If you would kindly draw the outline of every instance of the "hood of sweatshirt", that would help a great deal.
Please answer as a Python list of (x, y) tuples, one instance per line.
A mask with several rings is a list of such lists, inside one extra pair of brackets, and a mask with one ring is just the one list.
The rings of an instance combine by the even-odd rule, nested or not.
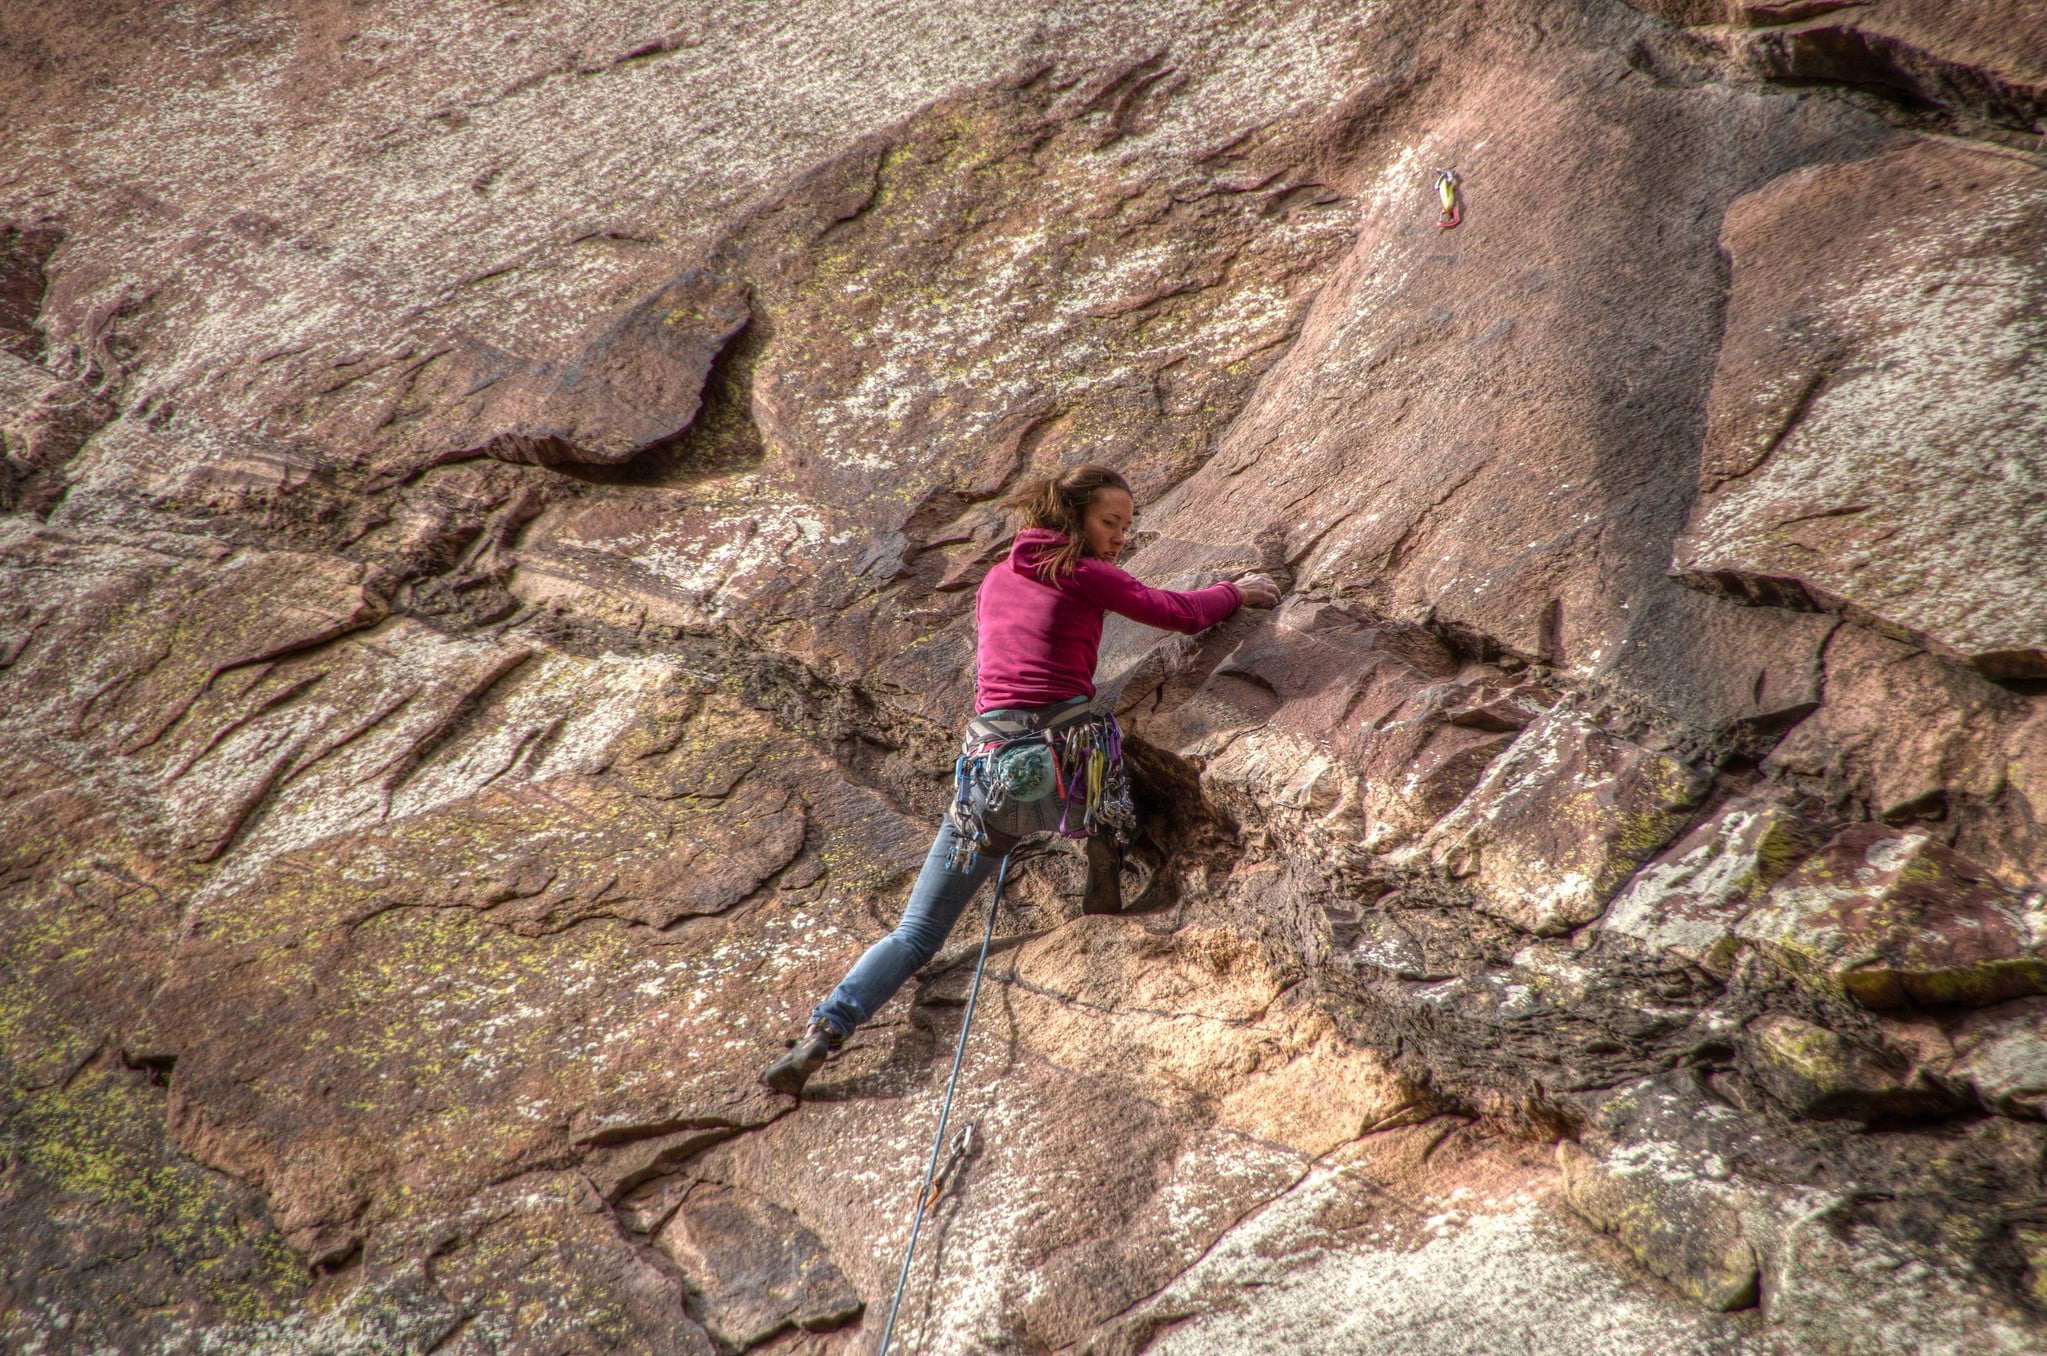
[(1065, 534), (1045, 529), (1025, 528), (1017, 532), (1009, 559), (1010, 568), (1018, 573), (1033, 574), (1044, 559), (1066, 545), (1068, 539)]

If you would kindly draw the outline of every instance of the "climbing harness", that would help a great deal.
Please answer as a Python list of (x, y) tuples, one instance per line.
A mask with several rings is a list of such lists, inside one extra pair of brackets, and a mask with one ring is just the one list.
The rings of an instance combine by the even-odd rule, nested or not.
[(1460, 193), (1461, 176), (1453, 169), (1441, 169), (1436, 172), (1434, 183), (1442, 205), (1442, 211), (1437, 224), (1440, 230), (1458, 227), (1462, 219), (1462, 207)]
[[(889, 1315), (877, 1356), (886, 1356), (905, 1289), (926, 1208), (941, 1196), (940, 1156), (945, 1146), (945, 1133), (960, 1074), (1010, 859), (1005, 855), (999, 869), (979, 955), (955, 1051), (955, 1056), (941, 1109), (927, 1173), (919, 1193), (915, 1214)], [(970, 1122), (955, 1147), (954, 1159), (945, 1166), (949, 1175), (955, 1162), (978, 1152), (978, 1138)]]
[(1120, 727), (1112, 714), (1092, 712), (1082, 703), (1046, 718), (1034, 713), (992, 712), (972, 718), (955, 771), (955, 798), (947, 811), (960, 841), (949, 864), (955, 869), (970, 869), (978, 853), (991, 842), (989, 819), (1002, 819), (1007, 808), (1035, 804), (1056, 792), (1063, 803), (1055, 831), (1073, 839), (1107, 834), (1126, 847), (1136, 829), (1136, 814), (1124, 765)]

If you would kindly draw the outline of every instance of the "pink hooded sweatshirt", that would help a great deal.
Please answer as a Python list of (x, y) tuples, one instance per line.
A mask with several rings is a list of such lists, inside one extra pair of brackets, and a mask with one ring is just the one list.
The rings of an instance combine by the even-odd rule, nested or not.
[(1019, 530), (1008, 561), (991, 570), (980, 587), (977, 604), (979, 640), (976, 712), (1048, 704), (1096, 694), (1093, 679), (1105, 612), (1113, 612), (1150, 626), (1191, 634), (1218, 623), (1242, 605), (1243, 593), (1229, 581), (1185, 593), (1150, 588), (1112, 563), (1083, 555), (1074, 569), (1049, 585), (1034, 570), (1041, 559), (1066, 543), (1065, 535), (1042, 529)]

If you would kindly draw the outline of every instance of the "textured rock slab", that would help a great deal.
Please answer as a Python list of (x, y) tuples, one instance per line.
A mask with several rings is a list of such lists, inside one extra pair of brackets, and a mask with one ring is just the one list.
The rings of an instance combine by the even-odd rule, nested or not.
[(1734, 25), (1753, 30), (1735, 48), (1753, 68), (1768, 78), (1797, 82), (1832, 82), (1877, 89), (1915, 105), (1940, 107), (1970, 123), (2031, 131), (2047, 105), (2047, 10), (2034, 0), (1994, 6), (1953, 5), (1937, 0), (1629, 0), (1633, 5), (1686, 25)]
[[(526, 15), (508, 29), (477, 12), (435, 27), (391, 9), (389, 33), (328, 28), (324, 20), (282, 11), (101, 26), (97, 16), (47, 16), (21, 32), (47, 59), (14, 62), (1, 97), (12, 119), (44, 122), (25, 154), (68, 181), (55, 199), (15, 186), (0, 211), (64, 216), (73, 228), (44, 311), (53, 350), (69, 355), (103, 347), (174, 403), (185, 426), (255, 426), (287, 406), (329, 446), (402, 445), (411, 456), (476, 443), (443, 437), (449, 402), (459, 418), (491, 395), (453, 379), (457, 367), (481, 381), (495, 371), (565, 373), (591, 346), (589, 332), (660, 288), (740, 211), (775, 197), (796, 176), (949, 94), (1052, 65), (1089, 119), (1088, 140), (1116, 141), (1154, 132), (1197, 149), (1288, 112), (1334, 100), (1361, 25), (1346, 7), (1273, 5), (1268, 16), (1288, 55), (1244, 46), (1235, 15), (1192, 9), (1053, 10), (1039, 23), (1007, 6), (976, 2), (909, 23), (857, 0), (759, 22), (735, 13), (678, 15), (655, 4)], [(117, 53), (161, 98), (113, 98), (80, 77)], [(222, 130), (254, 118), (278, 139), (223, 154)], [(954, 201), (985, 200), (986, 181), (957, 171), (948, 167)], [(317, 250), (296, 226), (302, 212), (321, 218)], [(1171, 45), (1173, 55), (1124, 80), (1131, 66)], [(190, 250), (192, 221), (208, 221), (205, 249)], [(859, 198), (839, 209), (856, 235)], [(132, 184), (137, 207), (102, 186)], [(1101, 301), (1143, 300), (1142, 278), (1137, 288)]]
[(2037, 701), (1909, 644), (1846, 625), (1827, 646), (1825, 706), (1790, 731), (1762, 763), (1766, 775), (1862, 806), (1871, 817), (1894, 822), (1936, 810), (1956, 824), (1956, 849), (1989, 868), (2006, 884), (2023, 891), (2037, 888), (2047, 856), (2047, 824), (2038, 807), (2047, 806), (2047, 717)]
[[(1474, 650), (1543, 660), (1567, 675), (1599, 673), (1690, 724), (1713, 729), (1778, 709), (1769, 682), (1757, 703), (1753, 680), (1765, 671), (1800, 703), (1813, 648), (1810, 630), (1668, 605), (1667, 546), (1685, 508), (1659, 489), (1693, 474), (1702, 393), (1713, 366), (1720, 326), (1695, 323), (1725, 288), (1712, 245), (1722, 205), (1808, 158), (1851, 156), (1862, 131), (1821, 101), (1741, 100), (1743, 132), (1729, 137), (1720, 93), (1696, 104), (1685, 80), (1637, 81), (1585, 47), (1541, 65), (1483, 24), (1468, 34), (1471, 68), (1409, 104), (1390, 89), (1368, 125), (1377, 155), (1356, 167), (1361, 214), (1356, 245), (1331, 275), (1294, 342), (1208, 462), (1145, 517), (1168, 537), (1219, 536), (1224, 512), (1246, 537), (1272, 530), (1301, 590), (1324, 590), (1474, 641)], [(1465, 176), (1472, 210), (1457, 231), (1439, 231), (1425, 197), (1429, 169), (1454, 162)], [(1654, 48), (1660, 27), (1610, 8), (1570, 8), (1551, 31), (1573, 43), (1609, 21)], [(1744, 683), (1671, 655), (1748, 625)], [(1618, 223), (1681, 199), (1702, 213), (1653, 240)], [(1612, 196), (1618, 163), (1656, 165), (1640, 205), (1621, 209)], [(1617, 207), (1612, 223), (1588, 219), (1581, 204), (1597, 198)], [(1516, 212), (1481, 214), (1480, 192), (1519, 204)], [(1510, 151), (1495, 133), (1503, 125), (1524, 129)]]
[(1677, 831), (1703, 788), (1701, 775), (1672, 755), (1642, 747), (1596, 726), (1574, 707), (1558, 706), (1532, 725), (1493, 763), (1472, 793), (1434, 828), (1425, 844), (1434, 860), (1458, 876), (1472, 879), (1484, 910), (1538, 935), (1561, 933), (1595, 919), (1626, 878)]
[(6, 677), (38, 707), (57, 707), (70, 734), (105, 726), (108, 743), (127, 752), (147, 747), (163, 737), (221, 676), (306, 650), (379, 620), (386, 612), (362, 565), (336, 556), (301, 552), (236, 551), (222, 543), (172, 538), (162, 549), (96, 541), (46, 529), (0, 537), (0, 563), (14, 579), (14, 596), (41, 619), (15, 653)]
[[(0, 1281), (7, 1299), (0, 1311), (0, 1347), (16, 1352), (135, 1348), (172, 1351), (184, 1345), (179, 1334), (238, 1320), (253, 1327), (303, 1305), (309, 1281), (302, 1261), (285, 1246), (258, 1192), (209, 1171), (182, 1154), (164, 1131), (162, 1090), (112, 1059), (76, 1070), (64, 1084), (24, 1096), (12, 1085), (0, 1091), (0, 1150), (8, 1164), (6, 1192), (0, 1195)], [(17, 986), (8, 992), (10, 1005), (27, 997)]]
[(1640, 1152), (1597, 1158), (1568, 1140), (1557, 1147), (1570, 1204), (1597, 1227), (1616, 1236), (1642, 1263), (1700, 1304), (1717, 1311), (1745, 1308), (1757, 1302), (1759, 1262), (1743, 1231), (1740, 1213), (1723, 1186), (1682, 1170), (1674, 1159), (1662, 1159)]
[(1142, 1061), (1153, 1098), (1199, 1101), (1222, 1127), (1310, 1156), (1327, 1152), (1373, 1125), (1390, 1121), (1415, 1103), (1415, 1090), (1389, 1072), (1374, 1054), (1345, 1046), (1321, 1014), (1285, 998), (1283, 980), (1256, 951), (1228, 933), (1201, 928), (1158, 939), (1113, 919), (1081, 918), (1020, 950), (1000, 1010), (1016, 1023), (1019, 1043), (1080, 1074), (1109, 1079), (1131, 1059)]
[(1704, 1096), (1687, 1074), (1672, 1074), (1641, 1080), (1602, 1096), (1579, 1141), (1561, 1140), (1556, 1149), (1570, 1205), (1602, 1231), (1611, 1233), (1645, 1266), (1701, 1305), (1720, 1311), (1756, 1303), (1764, 1242), (1751, 1227), (1761, 1198), (1737, 1173), (1756, 1119)]
[(114, 416), (113, 406), (77, 382), (60, 380), (43, 368), (25, 362), (0, 348), (0, 512), (45, 512), (62, 493), (61, 470), (88, 438)]
[(1809, 1209), (1783, 1222), (1772, 1249), (1772, 1265), (1766, 1280), (1775, 1339), (1791, 1350), (1829, 1356), (1890, 1356), (1904, 1346), (1926, 1356), (2018, 1356), (2040, 1350), (2039, 1321), (2005, 1296), (1951, 1267), (1930, 1267), (1879, 1229), (1858, 1223), (1844, 1226), (1825, 1218), (1826, 1211)]
[[(1899, 1343), (1945, 1354), (2027, 1352), (2038, 1346), (2038, 1323), (2005, 1287), (1988, 1280), (1969, 1256), (1970, 1241), (2002, 1237), (2004, 1215), (2033, 1193), (2039, 1144), (2034, 1130), (2008, 1121), (1979, 1122), (1919, 1142), (1908, 1170), (1885, 1165), (1878, 1136), (1830, 1137), (1772, 1132), (1773, 1117), (1728, 1105), (1687, 1070), (1634, 1083), (1604, 1096), (1583, 1129), (1580, 1149), (1590, 1160), (1571, 1170), (1610, 1196), (1586, 1200), (1641, 1239), (1640, 1260), (1682, 1287), (1689, 1272), (1695, 1285), (1744, 1270), (1742, 1245), (1754, 1259), (1766, 1325), (1758, 1344), (1832, 1356), (1871, 1356)], [(1868, 1205), (1868, 1185), (1881, 1176), (1896, 1193)]]
[(859, 1316), (863, 1304), (815, 1235), (786, 1211), (744, 1189), (703, 1182), (690, 1190), (655, 1241), (679, 1266), (696, 1296), (696, 1308), (707, 1330), (725, 1346), (744, 1351), (793, 1326), (814, 1331), (840, 1326)]
[[(918, 1350), (972, 1350), (998, 1339), (1064, 1348), (1170, 1282), (1236, 1220), (1299, 1179), (1317, 1155), (1335, 1152), (1370, 1128), (1418, 1119), (1414, 1089), (1369, 1052), (1347, 1045), (1254, 946), (1224, 928), (1195, 927), (1156, 936), (1130, 920), (1084, 917), (992, 956), (954, 1115), (977, 1122), (984, 1144), (927, 1219), (898, 1338)], [(801, 1214), (863, 1295), (888, 1295), (909, 1224), (908, 1205), (920, 1178), (971, 968), (971, 955), (921, 985), (905, 1027), (887, 1007), (847, 1053), (819, 1074), (798, 1113), (713, 1150), (687, 1171), (737, 1185)], [(903, 1113), (876, 1114), (883, 1094), (902, 1097)]]
[(1701, 497), (1676, 548), (1675, 568), (1684, 578), (1713, 587), (1837, 608), (2000, 675), (2047, 673), (2047, 608), (2036, 585), (2036, 562), (2047, 549), (2041, 470), (2025, 450), (2047, 443), (2047, 374), (2031, 357), (2047, 339), (2047, 284), (2036, 264), (2047, 247), (2047, 173), (2022, 156), (1922, 139), (1870, 161), (1791, 174), (1730, 208), (1721, 238), (1734, 261), (1733, 298), (1710, 403)]
[(628, 1350), (655, 1356), (713, 1356), (717, 1349), (703, 1329), (686, 1315), (677, 1279), (626, 1239), (591, 1187), (576, 1173), (540, 1171), (478, 1193), (439, 1238), (432, 1274), (441, 1293), (470, 1313), (475, 1351), (555, 1352), (567, 1356), (590, 1356)]
[(1859, 627), (1843, 627), (1829, 644), (1826, 659), (1827, 705), (1791, 730), (1764, 763), (1766, 772), (1812, 778), (1857, 798), (1877, 817), (1899, 816), (1952, 797), (1991, 800), (2007, 776), (2030, 780), (2040, 757), (2019, 734), (2028, 712), (2012, 695), (1971, 671), (1946, 664), (1910, 644)]
[(1743, 1041), (1749, 1070), (1768, 1091), (1801, 1117), (1877, 1120), (1935, 1116), (1954, 1109), (1954, 1097), (1896, 1059), (1888, 1059), (1826, 1028), (1783, 1014), (1771, 1014), (1749, 1024)]
[(1793, 815), (1764, 801), (1736, 803), (1694, 826), (1661, 856), (1641, 869), (1613, 903), (1602, 920), (1601, 929), (1636, 938), (1653, 952), (1673, 954), (1724, 976), (1731, 966), (1737, 945), (1731, 929), (1814, 844), (1809, 827)]
[(1162, 748), (1205, 759), (1203, 783), (1240, 818), (1284, 823), (1310, 847), (1302, 856), (1362, 849), (1376, 854), (1410, 842), (1467, 795), (1493, 757), (1555, 700), (1555, 693), (1536, 683), (1518, 681), (1485, 664), (1461, 664), (1424, 628), (1376, 614), (1371, 608), (1305, 600), (1287, 603), (1265, 624), (1253, 624), (1190, 693), (1154, 655), (1134, 665), (1119, 697), (1131, 731)]
[(565, 367), (522, 361), (502, 352), (471, 348), (436, 375), (446, 383), (444, 423), (449, 452), (479, 449), (508, 462), (615, 465), (682, 433), (697, 415), (714, 358), (750, 317), (744, 281), (691, 268), (607, 323)]
[(1338, 1352), (1385, 1356), (1418, 1351), (1467, 1356), (1516, 1351), (1545, 1356), (1582, 1353), (1622, 1356), (1658, 1348), (1685, 1356), (1756, 1351), (1742, 1317), (1705, 1312), (1675, 1296), (1639, 1283), (1621, 1250), (1591, 1238), (1565, 1207), (1555, 1169), (1470, 1148), (1441, 1121), (1364, 1140), (1317, 1164), (1290, 1190), (1243, 1219), (1165, 1290), (1101, 1330), (1084, 1350), (1110, 1356), (1141, 1352), (1188, 1356)]
[(1775, 4), (1733, 0), (1737, 21), (1772, 30), (1756, 34), (1744, 47), (1748, 59), (1768, 77), (1796, 81), (1826, 81), (1881, 89), (1909, 103), (1946, 108), (1969, 125), (2032, 131), (2047, 112), (2047, 8), (2032, 0), (1995, 6), (1952, 5), (1936, 0), (1882, 0), (1850, 4), (1832, 0), (1776, 0)]
[(1736, 927), (1736, 935), (1810, 985), (1849, 996), (1871, 1008), (1895, 1008), (1908, 1002), (1988, 1004), (2019, 995), (2047, 992), (2047, 954), (2042, 954), (2025, 901), (1993, 880), (1975, 864), (1919, 833), (1866, 824), (1849, 827), (1772, 889), (1769, 899)]
[(1984, 1106), (2001, 1114), (2047, 1120), (2047, 999), (2021, 999), (1969, 1015), (1948, 1033), (1957, 1056), (1942, 1072), (1972, 1090)]

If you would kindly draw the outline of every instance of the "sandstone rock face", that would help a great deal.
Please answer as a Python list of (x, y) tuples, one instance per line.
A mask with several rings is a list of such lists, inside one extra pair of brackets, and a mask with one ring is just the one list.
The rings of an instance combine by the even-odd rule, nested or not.
[(1549, 713), (1491, 765), (1474, 793), (1436, 827), (1433, 857), (1455, 877), (1474, 876), (1483, 909), (1540, 936), (1566, 931), (1596, 918), (1612, 894), (1645, 858), (1674, 834), (1699, 794), (1699, 777), (1677, 759), (1621, 740), (1560, 708)]
[(1835, 989), (1870, 1008), (1896, 1008), (1909, 1002), (1940, 1005), (1989, 1003), (2018, 995), (2047, 991), (2047, 959), (2024, 901), (1992, 880), (1974, 864), (1933, 842), (1927, 835), (1867, 825), (1847, 829), (1772, 889), (1769, 901), (1741, 922), (1735, 932), (1809, 984)]
[(2035, 131), (2047, 104), (2047, 60), (2038, 36), (2047, 20), (2036, 0), (2019, 0), (1995, 8), (1946, 6), (1935, 0), (1628, 0), (1683, 25), (1730, 25), (1739, 30), (1732, 47), (1749, 69), (1767, 79), (1789, 81), (1839, 81), (1936, 108), (1980, 132)]
[[(2047, 662), (2047, 625), (2032, 578), (2017, 562), (2045, 547), (2028, 450), (2047, 440), (2047, 378), (2028, 356), (2047, 340), (2047, 292), (2035, 265), (2047, 240), (2047, 176), (2030, 157), (1987, 150), (1959, 157), (1942, 144), (1923, 140), (1865, 162), (1791, 175), (1734, 205), (1722, 233), (1735, 272), (1726, 339), (1713, 387), (1699, 501), (1677, 548), (1675, 566), (1686, 577), (1758, 596), (1777, 594), (1848, 612), (1999, 676), (2038, 674)], [(1823, 274), (1809, 267), (1814, 254), (1833, 263)]]
[[(1167, 588), (1263, 568), (1285, 597), (1190, 638), (1109, 620), (1096, 685), (1123, 723), (1144, 824), (1124, 863), (1122, 916), (1083, 915), (1080, 854), (1034, 842), (1012, 864), (953, 1114), (980, 1134), (928, 1212), (893, 1347), (897, 1352), (2023, 1353), (2047, 1342), (2041, 995), (2047, 994), (2047, 745), (2032, 454), (2041, 441), (2041, 7), (1595, 0), (908, 7), (844, 0), (781, 8), (252, 2), (225, 7), (13, 6), (0, 27), (0, 1096), (0, 1346), (24, 1351), (855, 1354), (879, 1341), (974, 967), (968, 928), (792, 1101), (754, 1079), (899, 908), (945, 798), (974, 659), (973, 591), (1009, 545), (999, 499), (1025, 477), (1096, 458), (1128, 474), (1141, 509), (1126, 566)], [(1439, 228), (1432, 177), (1460, 172), (1463, 224)]]
[(1772, 1014), (1753, 1023), (1746, 1034), (1750, 1070), (1761, 1087), (1803, 1116), (1893, 1120), (1936, 1115), (1953, 1109), (1956, 1100), (1916, 1071), (1890, 1067), (1875, 1053), (1855, 1046), (1832, 1030), (1785, 1014)]
[(1750, 1307), (1757, 1299), (1758, 1272), (1755, 1252), (1742, 1235), (1738, 1214), (1688, 1179), (1673, 1187), (1666, 1166), (1658, 1163), (1602, 1164), (1567, 1140), (1559, 1145), (1559, 1159), (1572, 1206), (1601, 1229), (1616, 1234), (1633, 1253), (1691, 1298), (1710, 1309), (1723, 1311)]
[(1953, 1045), (1958, 1057), (1944, 1070), (1950, 1077), (1972, 1089), (1984, 1105), (2005, 1114), (2047, 1119), (2047, 1042), (2040, 1033), (2044, 1005), (2038, 999), (2023, 999), (1987, 1009), (1962, 1020), (1953, 1035)]
[(699, 1184), (685, 1195), (656, 1241), (703, 1290), (701, 1317), (707, 1330), (720, 1344), (745, 1350), (791, 1327), (830, 1330), (857, 1316), (862, 1305), (814, 1236), (785, 1212), (734, 1188)]
[(1608, 911), (1601, 926), (1606, 930), (1638, 939), (1652, 952), (1673, 954), (1713, 972), (1725, 974), (1738, 951), (1733, 929), (1764, 896), (1771, 885), (1812, 849), (1809, 831), (1793, 814), (1767, 802), (1736, 803), (1698, 822), (1654, 862), (1642, 869)]
[(85, 441), (114, 415), (112, 408), (77, 382), (60, 381), (43, 368), (0, 352), (0, 464), (7, 479), (0, 491), (0, 509), (33, 513), (46, 511), (61, 494), (61, 471)]

